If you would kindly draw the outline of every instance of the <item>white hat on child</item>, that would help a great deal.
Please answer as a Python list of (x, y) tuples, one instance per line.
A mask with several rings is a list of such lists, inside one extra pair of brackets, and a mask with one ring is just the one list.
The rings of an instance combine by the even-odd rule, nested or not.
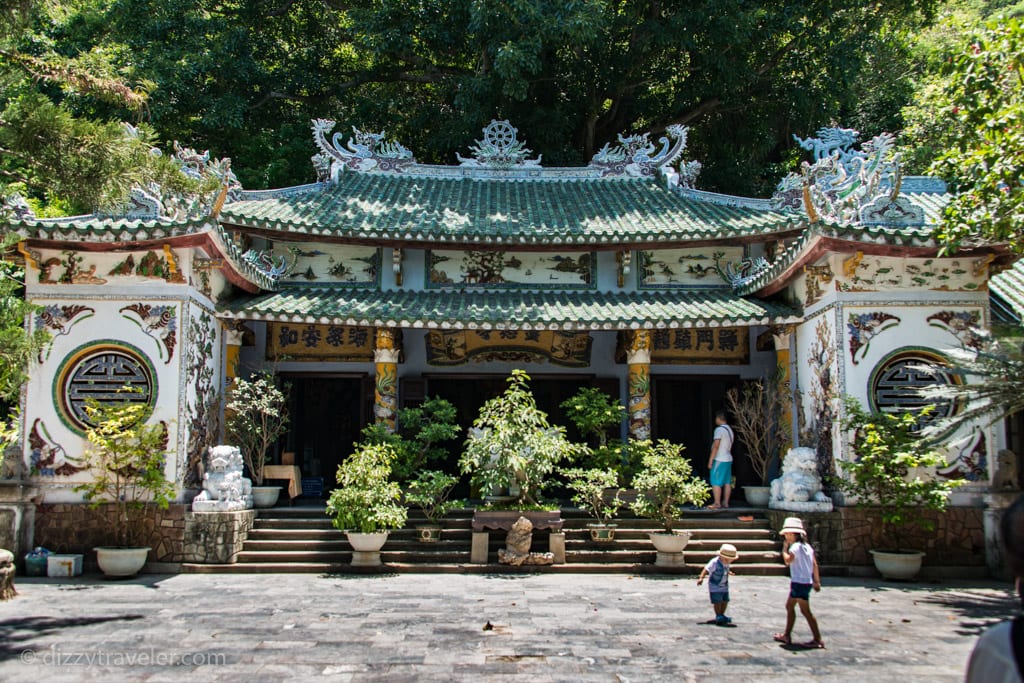
[(724, 559), (733, 560), (738, 559), (738, 552), (735, 546), (731, 544), (726, 543), (721, 545), (718, 555)]
[(798, 517), (787, 517), (784, 521), (780, 534), (792, 533), (799, 534), (804, 534), (806, 533), (802, 522)]

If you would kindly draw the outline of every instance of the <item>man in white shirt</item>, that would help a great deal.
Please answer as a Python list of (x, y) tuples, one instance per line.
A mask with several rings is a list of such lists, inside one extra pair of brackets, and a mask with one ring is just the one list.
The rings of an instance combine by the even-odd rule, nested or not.
[[(970, 657), (965, 683), (1020, 683), (1024, 678), (1021, 665), (1024, 660), (1024, 633), (1014, 633), (1024, 628), (1024, 617), (1019, 616), (991, 627), (981, 635)], [(1017, 592), (1020, 596), (1024, 577), (1024, 496), (1020, 496), (1005, 512), (1000, 523), (1000, 534), (1006, 562), (1016, 581)]]
[(731, 450), (734, 440), (734, 434), (727, 422), (725, 410), (720, 410), (715, 413), (715, 422), (716, 426), (713, 436), (713, 442), (710, 453), (708, 465), (710, 472), (710, 483), (712, 487), (714, 500), (709, 509), (728, 508), (732, 489), (732, 477), (731, 470), (733, 458)]

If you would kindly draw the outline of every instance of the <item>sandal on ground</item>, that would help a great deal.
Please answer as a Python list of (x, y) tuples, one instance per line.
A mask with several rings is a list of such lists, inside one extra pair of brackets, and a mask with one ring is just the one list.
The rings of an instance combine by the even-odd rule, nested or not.
[(722, 509), (720, 505), (710, 504), (708, 505), (707, 505), (705, 509), (712, 510)]
[(792, 645), (791, 637), (783, 633), (777, 633), (772, 637), (776, 641), (788, 645)]
[(823, 642), (819, 640), (811, 640), (801, 644), (801, 647), (808, 649), (825, 649), (825, 646)]

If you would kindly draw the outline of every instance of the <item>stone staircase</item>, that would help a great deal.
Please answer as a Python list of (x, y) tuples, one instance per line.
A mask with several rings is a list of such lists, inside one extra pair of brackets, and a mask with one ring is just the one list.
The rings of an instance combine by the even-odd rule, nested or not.
[[(678, 527), (692, 532), (685, 553), (686, 568), (670, 569), (654, 567), (655, 552), (646, 534), (659, 528), (653, 521), (631, 517), (617, 518), (616, 538), (612, 543), (593, 542), (585, 526), (592, 520), (581, 511), (563, 507), (562, 514), (566, 536), (566, 564), (537, 567), (509, 567), (497, 563), (497, 549), (504, 547), (504, 532), (490, 532), (490, 561), (487, 565), (469, 564), (472, 510), (455, 511), (445, 518), (441, 541), (430, 544), (419, 542), (415, 527), (424, 521), (417, 511), (411, 511), (406, 527), (391, 533), (381, 555), (385, 570), (406, 573), (486, 573), (506, 572), (585, 573), (697, 573), (726, 541), (735, 545), (741, 555), (733, 567), (738, 574), (785, 575), (787, 571), (781, 557), (781, 543), (760, 510), (735, 508), (726, 511), (686, 510)], [(333, 528), (322, 506), (261, 509), (235, 565), (183, 564), (182, 571), (196, 573), (306, 572), (311, 573), (377, 573), (381, 568), (351, 568), (351, 549), (343, 533)], [(539, 531), (534, 534), (533, 551), (547, 551), (547, 532)], [(738, 521), (740, 514), (753, 516), (753, 521)]]

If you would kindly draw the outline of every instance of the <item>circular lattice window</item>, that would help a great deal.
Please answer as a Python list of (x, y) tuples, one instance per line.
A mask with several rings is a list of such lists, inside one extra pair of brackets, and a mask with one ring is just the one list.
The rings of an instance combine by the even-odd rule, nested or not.
[(146, 357), (138, 349), (119, 342), (97, 344), (93, 343), (72, 352), (64, 361), (58, 371), (55, 383), (55, 401), (66, 424), (81, 435), (91, 426), (85, 407), (90, 398), (103, 403), (128, 401), (153, 406), (157, 393), (155, 370)]
[(937, 385), (947, 385), (956, 383), (956, 378), (947, 370), (948, 362), (938, 354), (916, 349), (903, 349), (891, 354), (881, 361), (872, 372), (870, 381), (869, 402), (873, 411), (890, 413), (917, 412), (929, 405), (933, 406), (932, 411), (918, 422), (917, 432), (938, 420), (952, 416), (956, 412), (957, 402), (954, 398), (938, 399), (922, 397), (919, 392), (924, 388)]

